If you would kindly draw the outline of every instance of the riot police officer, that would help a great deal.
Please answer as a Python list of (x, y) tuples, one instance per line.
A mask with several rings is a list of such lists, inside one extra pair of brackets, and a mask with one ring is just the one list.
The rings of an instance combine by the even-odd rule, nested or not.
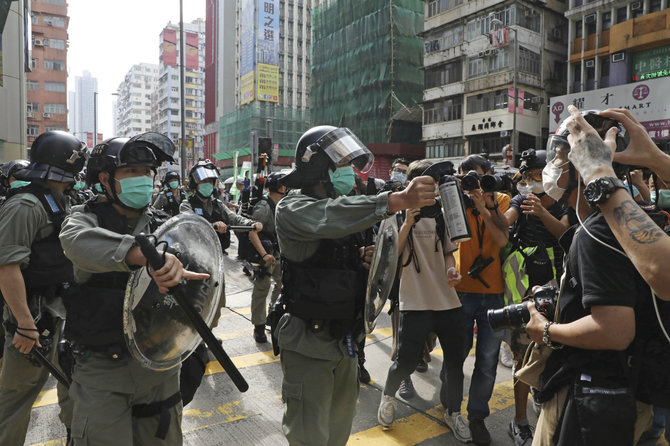
[(387, 192), (374, 196), (345, 196), (352, 190), (354, 183), (353, 165), (364, 172), (371, 166), (374, 157), (349, 129), (318, 125), (304, 133), (296, 145), (295, 168), (281, 182), (293, 190), (276, 205), (276, 228), (282, 259), (282, 286), (281, 299), (286, 311), (273, 329), (273, 339), (278, 338), (283, 373), (282, 396), (286, 405), (283, 420), (283, 430), (290, 444), (322, 446), (345, 445), (349, 437), (359, 388), (355, 343), (364, 334), (362, 317), (366, 280), (365, 263), (372, 259), (372, 247), (365, 248), (358, 233), (400, 210), (434, 204), (435, 184), (431, 177), (418, 177), (403, 192), (391, 193)]
[[(125, 290), (130, 271), (146, 265), (147, 261), (134, 240), (135, 234), (151, 232), (152, 215), (148, 208), (151, 198), (155, 170), (163, 161), (173, 162), (174, 145), (166, 136), (149, 132), (130, 138), (111, 138), (96, 146), (91, 154), (92, 164), (98, 172), (98, 180), (106, 194), (106, 200), (93, 200), (82, 206), (74, 207), (71, 215), (64, 222), (60, 237), (66, 255), (73, 263), (76, 286), (70, 287), (65, 300), (68, 316), (65, 333), (73, 343), (76, 364), (69, 393), (74, 402), (72, 437), (73, 446), (85, 445), (182, 444), (181, 419), (182, 400), (179, 391), (179, 367), (158, 371), (146, 368), (127, 351), (123, 331), (123, 306)], [(165, 266), (151, 274), (161, 293), (179, 283), (182, 278), (200, 280), (209, 276), (186, 271), (175, 255), (165, 252)]]
[(0, 168), (0, 186), (2, 189), (2, 193), (0, 197), (0, 204), (2, 204), (6, 198), (6, 196), (12, 188), (22, 187), (28, 184), (28, 181), (19, 180), (13, 175), (18, 171), (29, 166), (29, 161), (20, 159), (18, 160), (14, 160), (4, 164)]
[[(250, 238), (257, 237), (257, 233), (263, 229), (263, 225), (242, 216), (234, 213), (220, 200), (212, 196), (217, 181), (219, 177), (219, 171), (210, 160), (200, 161), (192, 167), (189, 173), (189, 187), (193, 193), (188, 199), (183, 201), (180, 206), (180, 212), (194, 213), (203, 217), (214, 226), (224, 251), (230, 246), (230, 236), (229, 225), (236, 225), (255, 226), (256, 230), (249, 234)], [(217, 327), (221, 310), (225, 305), (225, 288), (222, 286), (222, 293), (212, 327)]]
[(171, 217), (180, 213), (179, 209), (181, 202), (185, 200), (186, 196), (183, 190), (180, 189), (180, 176), (178, 172), (174, 171), (168, 171), (164, 176), (162, 184), (163, 189), (156, 197), (153, 203), (153, 208), (167, 212)]
[[(86, 145), (69, 133), (58, 131), (42, 133), (32, 144), (30, 155), (31, 166), (6, 175), (9, 180), (13, 177), (25, 182), (23, 187), (11, 189), (7, 200), (0, 210), (0, 289), (7, 305), (4, 312), (4, 324), (7, 329), (2, 371), (0, 375), (0, 445), (21, 446), (24, 442), (30, 419), (31, 408), (50, 373), (34, 357), (33, 348), (39, 348), (53, 362), (56, 352), (54, 335), (65, 317), (62, 299), (64, 284), (72, 280), (72, 266), (65, 257), (58, 239), (58, 232), (69, 208), (65, 192), (75, 181), (75, 175), (83, 168), (87, 156)], [(59, 384), (59, 399), (61, 403), (61, 419), (69, 427), (70, 409), (64, 401), (67, 393)]]

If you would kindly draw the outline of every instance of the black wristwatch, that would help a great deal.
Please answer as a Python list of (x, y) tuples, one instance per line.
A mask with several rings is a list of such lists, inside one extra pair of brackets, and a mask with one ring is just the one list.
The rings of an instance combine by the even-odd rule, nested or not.
[(622, 180), (614, 177), (602, 177), (604, 178), (599, 178), (592, 181), (587, 185), (584, 191), (584, 197), (592, 208), (597, 209), (599, 205), (603, 203), (618, 189), (625, 189), (626, 187)]

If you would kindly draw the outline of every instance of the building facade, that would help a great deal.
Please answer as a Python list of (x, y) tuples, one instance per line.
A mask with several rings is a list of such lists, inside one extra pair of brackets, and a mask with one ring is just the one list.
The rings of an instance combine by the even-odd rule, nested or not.
[(597, 1), (569, 0), (569, 7), (565, 14), (569, 22), (568, 32), (569, 42), (569, 68), (567, 72), (567, 87), (563, 95), (551, 98), (550, 107), (550, 130), (555, 130), (560, 122), (568, 116), (567, 105), (573, 104), (582, 109), (627, 108), (645, 127), (657, 144), (666, 151), (670, 151), (670, 111), (667, 106), (667, 98), (670, 92), (670, 4), (668, 0), (613, 1), (603, 0)]
[(89, 147), (94, 147), (93, 137), (89, 142), (88, 135), (92, 136), (97, 129), (95, 120), (97, 116), (97, 109), (96, 111), (98, 86), (97, 78), (91, 76), (90, 71), (84, 70), (81, 76), (75, 76), (75, 91), (69, 93), (70, 102), (69, 103), (69, 131), (83, 141), (86, 141)]
[(32, 144), (37, 135), (47, 130), (68, 130), (67, 113), (67, 30), (69, 19), (67, 12), (67, 4), (65, 0), (38, 0), (31, 1), (32, 45), (32, 55), (30, 63), (30, 71), (27, 75), (27, 129), (28, 145)]
[[(218, 63), (217, 85), (211, 87), (208, 80), (207, 101), (219, 98), (218, 109), (210, 126), (211, 134), (218, 133), (215, 153), (210, 143), (205, 153), (212, 154), (226, 175), (232, 173), (234, 158), (239, 162), (251, 160), (252, 150), (256, 150), (252, 140), (252, 132), (260, 137), (271, 136), (274, 156), (273, 165), (287, 167), (293, 160), (296, 142), (309, 125), (310, 57), (309, 52), (311, 41), (311, 0), (238, 0), (234, 2), (218, 0), (211, 16), (208, 9), (208, 33), (215, 35), (220, 49), (217, 54), (233, 54), (232, 58), (226, 58)], [(229, 47), (231, 24), (234, 31), (233, 39), (234, 47)], [(272, 121), (272, 135), (268, 135), (268, 120)], [(209, 88), (215, 88), (217, 93), (210, 93)], [(222, 71), (232, 66), (234, 71)], [(233, 2), (236, 9), (230, 9)]]
[(115, 135), (121, 137), (129, 137), (152, 130), (152, 97), (158, 86), (158, 76), (159, 68), (157, 64), (141, 63), (132, 66), (117, 89), (118, 96), (116, 101), (114, 117)]
[[(493, 160), (501, 160), (504, 156), (509, 164), (518, 163), (518, 155), (527, 148), (543, 148), (548, 134), (548, 98), (566, 89), (567, 22), (563, 15), (568, 5), (560, 0), (537, 2), (521, 0), (485, 0), (481, 2), (465, 2), (461, 0), (428, 0), (426, 6), (424, 62), (425, 89), (423, 95), (423, 138), (426, 143), (426, 156), (430, 158), (455, 158), (474, 153), (488, 153)], [(503, 155), (503, 150), (509, 144), (513, 150)], [(515, 85), (518, 99), (514, 107)]]
[[(186, 158), (184, 162), (187, 170), (193, 165), (194, 161), (203, 157), (204, 117), (204, 92), (205, 20), (197, 19), (190, 23), (184, 23), (185, 54), (184, 105)], [(160, 57), (158, 77), (158, 84), (155, 96), (154, 108), (157, 113), (153, 127), (154, 131), (167, 135), (178, 145), (181, 138), (181, 131), (180, 70), (179, 66), (180, 54), (179, 25), (169, 23), (160, 34)], [(181, 169), (181, 157), (178, 163)]]

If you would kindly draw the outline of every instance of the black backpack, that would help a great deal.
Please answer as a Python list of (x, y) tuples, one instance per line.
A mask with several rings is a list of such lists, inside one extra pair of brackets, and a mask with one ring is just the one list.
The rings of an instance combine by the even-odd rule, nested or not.
[[(248, 232), (236, 232), (236, 236), (238, 239), (238, 255), (244, 260), (253, 264), (265, 264), (261, 256), (251, 242), (249, 238)], [(259, 233), (259, 237), (264, 249), (268, 253), (273, 253), (278, 250), (278, 243), (275, 236), (264, 230)], [(261, 199), (267, 202), (274, 216), (276, 205), (272, 199), (266, 196)], [(253, 212), (253, 206), (247, 210), (250, 217)]]

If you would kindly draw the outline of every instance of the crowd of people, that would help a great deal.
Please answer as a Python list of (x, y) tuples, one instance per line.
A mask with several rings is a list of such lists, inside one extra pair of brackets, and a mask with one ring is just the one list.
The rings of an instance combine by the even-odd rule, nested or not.
[[(155, 232), (169, 217), (192, 213), (206, 220), (224, 254), (235, 231), (241, 256), (252, 279), (251, 320), (254, 341), (266, 344), (268, 328), (282, 367), (283, 431), (290, 445), (345, 445), (350, 435), (360, 384), (366, 383), (364, 314), (367, 281), (379, 222), (391, 217), (397, 225), (398, 268), (387, 273), (394, 280), (389, 293), (393, 331), (393, 350), (376, 417), (382, 428), (392, 430), (399, 398), (413, 399), (412, 373), (426, 371), (438, 339), (444, 353), (438, 386), (445, 422), (457, 440), (486, 446), (493, 440), (486, 424), (503, 340), (513, 353), (515, 412), (507, 430), (515, 446), (628, 445), (662, 434), (670, 405), (670, 340), (662, 321), (670, 321), (670, 277), (661, 266), (670, 241), (664, 229), (670, 224), (670, 161), (628, 111), (581, 112), (570, 105), (570, 116), (550, 137), (545, 150), (528, 149), (521, 154), (518, 174), (504, 177), (484, 155), (470, 155), (434, 175), (433, 160), (395, 159), (385, 182), (364, 177), (375, 158), (349, 129), (329, 126), (312, 127), (297, 142), (294, 168), (287, 174), (274, 172), (253, 184), (241, 177), (235, 184), (244, 199), (236, 201), (220, 183), (220, 170), (209, 160), (196, 162), (186, 178), (169, 169), (155, 191), (156, 169), (173, 161), (174, 145), (167, 137), (153, 133), (105, 140), (90, 150), (74, 136), (57, 130), (41, 134), (31, 147), (30, 160), (9, 161), (0, 168), (3, 196), (0, 208), (0, 288), (4, 301), (4, 344), (0, 373), (0, 445), (22, 445), (27, 432), (31, 408), (50, 373), (63, 373), (58, 385), (60, 416), (72, 445), (182, 444), (180, 366), (155, 371), (129, 352), (123, 332), (124, 293), (132, 272), (149, 264), (134, 236)], [(167, 249), (163, 267), (148, 270), (161, 294), (186, 281), (208, 281), (210, 274), (185, 269), (178, 254)], [(446, 181), (456, 181), (464, 208), (462, 219), (471, 237), (452, 237), (449, 228), (456, 213), (433, 209), (448, 205), (438, 188)], [(468, 391), (467, 414), (461, 413), (465, 389), (464, 362), (474, 344), (475, 360)], [(528, 422), (527, 409), (530, 394), (541, 410), (535, 429)], [(226, 301), (223, 283), (210, 328), (215, 328)], [(491, 312), (504, 321), (505, 331), (489, 320)], [(532, 298), (540, 289), (549, 299)]]

